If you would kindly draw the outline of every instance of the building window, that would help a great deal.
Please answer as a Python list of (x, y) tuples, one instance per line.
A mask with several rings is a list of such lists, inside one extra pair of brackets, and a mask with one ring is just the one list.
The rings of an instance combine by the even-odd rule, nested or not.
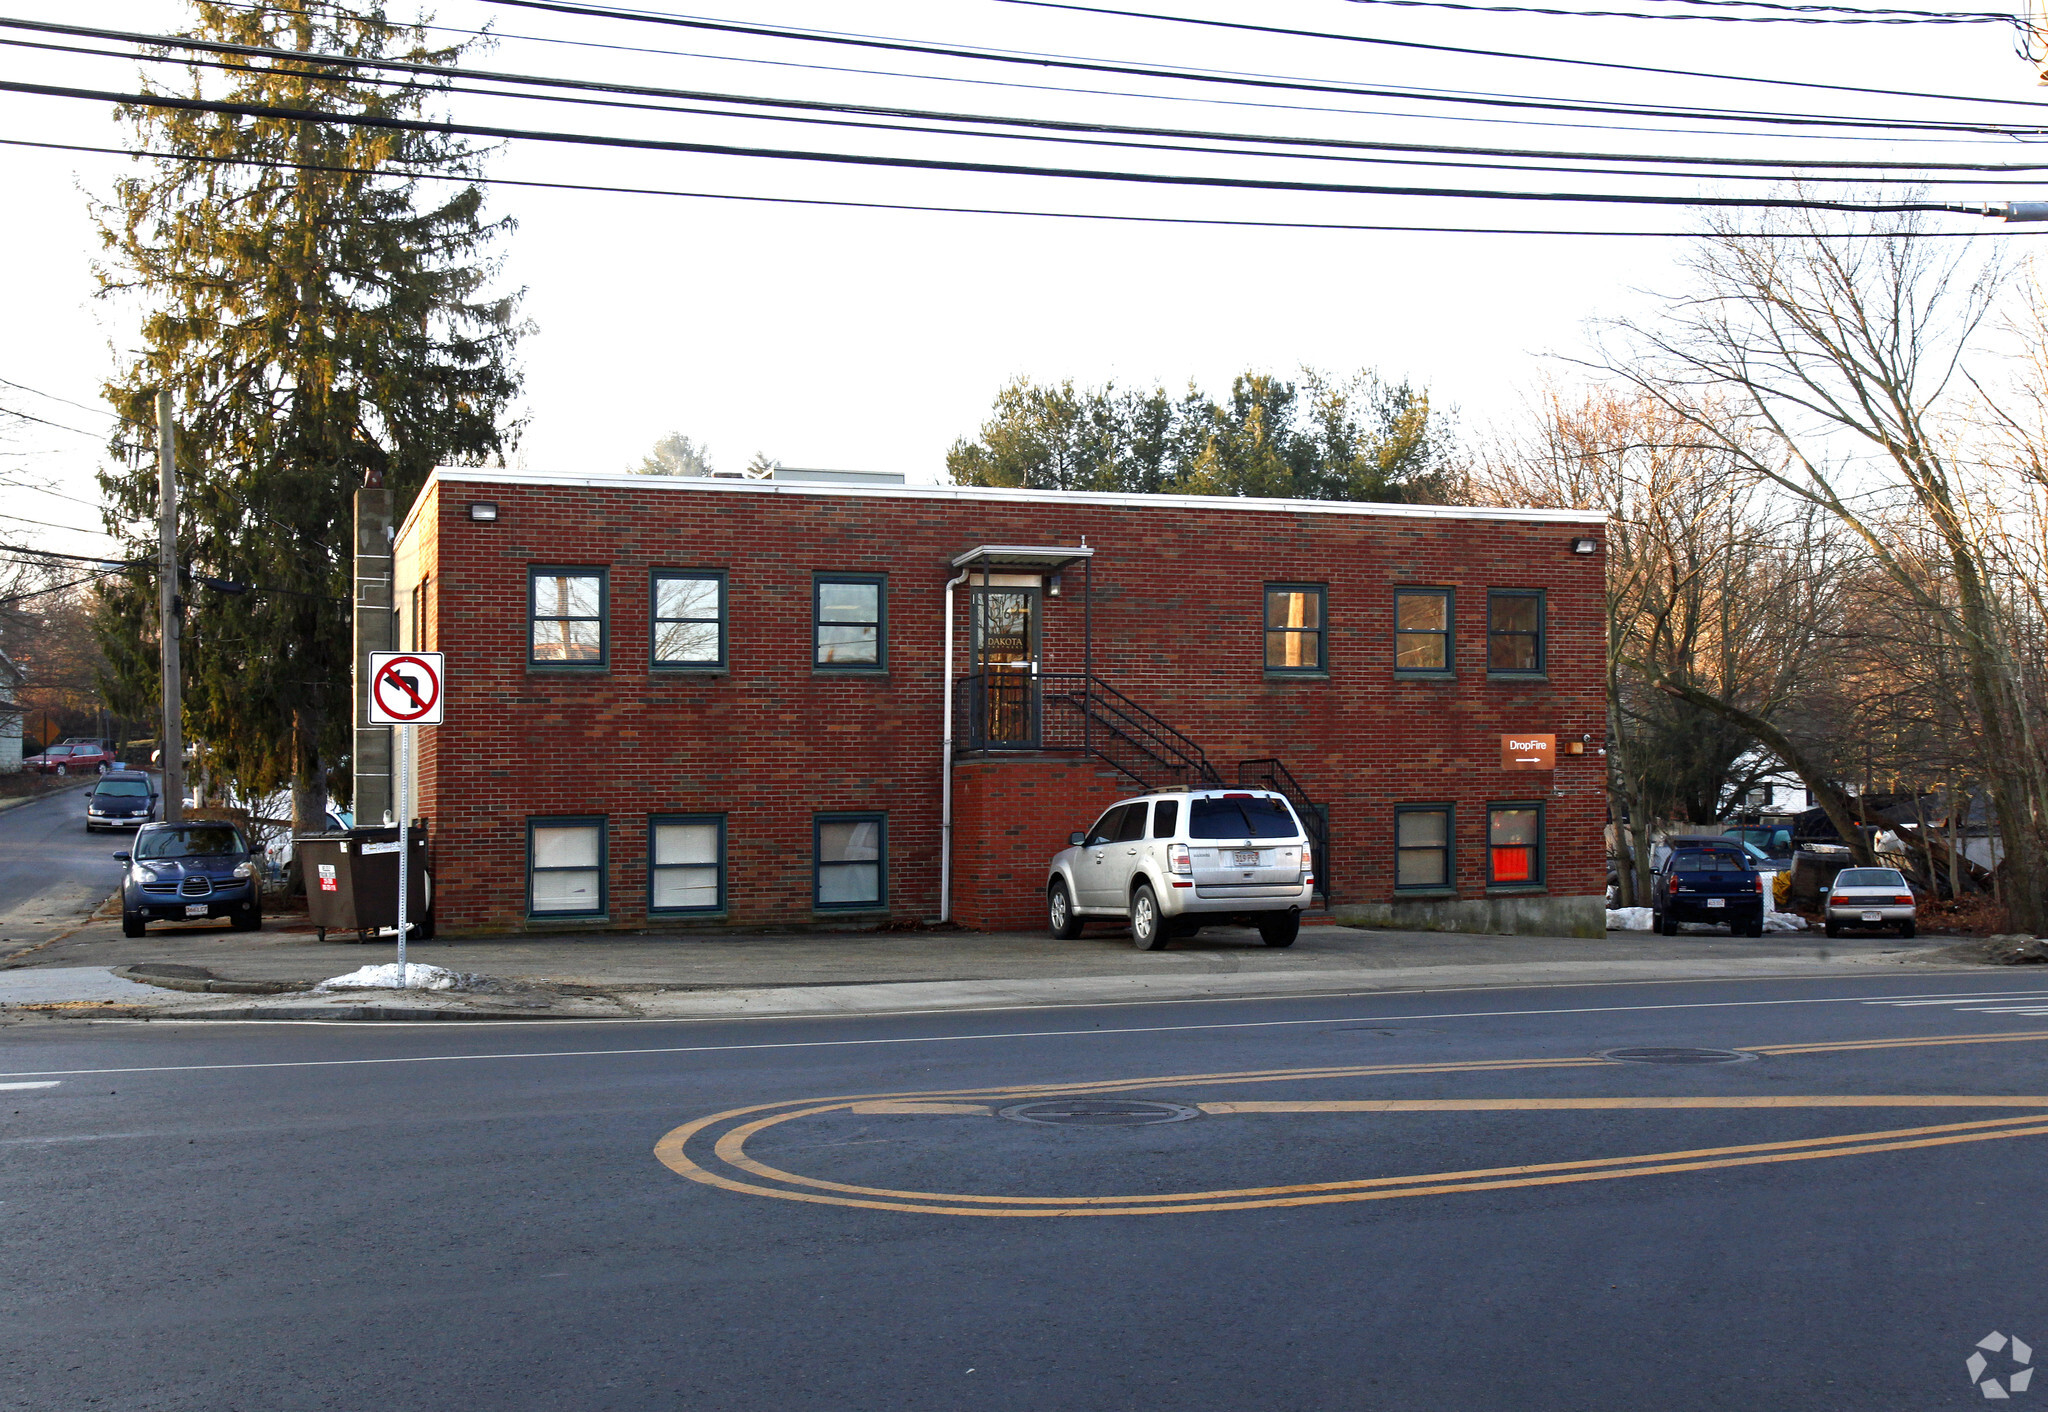
[(553, 666), (602, 667), (606, 659), (605, 623), (606, 575), (603, 569), (534, 567), (530, 571), (531, 664)]
[(1395, 669), (1397, 673), (1431, 674), (1450, 673), (1453, 669), (1452, 643), (1453, 595), (1450, 589), (1396, 589), (1395, 594)]
[(881, 908), (886, 902), (886, 815), (874, 813), (818, 815), (815, 821), (814, 849), (815, 865), (815, 906), (821, 910)]
[(410, 614), (402, 644), (404, 650), (418, 651), (430, 649), (431, 643), (427, 623), (427, 613), (430, 600), (430, 578), (423, 578), (412, 587), (410, 595)]
[(1325, 672), (1325, 588), (1313, 585), (1267, 585), (1265, 591), (1265, 668), (1270, 672)]
[(1490, 805), (1488, 811), (1488, 883), (1497, 886), (1533, 886), (1542, 884), (1544, 875), (1543, 838), (1543, 806), (1539, 803)]
[(652, 664), (658, 668), (714, 670), (724, 667), (726, 658), (725, 574), (719, 571), (655, 571), (651, 579)]
[(605, 867), (606, 825), (602, 817), (537, 818), (529, 821), (529, 914), (551, 916), (597, 916), (606, 913)]
[(1452, 886), (1454, 875), (1452, 865), (1452, 808), (1448, 805), (1396, 806), (1396, 889), (1440, 889)]
[(1541, 675), (1545, 669), (1544, 619), (1544, 596), (1540, 590), (1490, 590), (1488, 596), (1488, 669), (1490, 673), (1509, 675)]
[(721, 912), (725, 905), (725, 821), (723, 815), (655, 816), (649, 819), (649, 910), (662, 913)]
[(814, 665), (821, 669), (877, 670), (886, 666), (885, 605), (886, 578), (876, 575), (820, 575), (814, 580)]

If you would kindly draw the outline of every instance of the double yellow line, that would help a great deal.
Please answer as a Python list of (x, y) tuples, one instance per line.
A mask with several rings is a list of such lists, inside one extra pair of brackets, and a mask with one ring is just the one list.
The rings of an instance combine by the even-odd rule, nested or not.
[[(789, 1122), (830, 1113), (969, 1116), (991, 1113), (1000, 1101), (1132, 1092), (1168, 1087), (1235, 1085), (1372, 1076), (1619, 1067), (1603, 1057), (1349, 1066), (1169, 1076), (1077, 1083), (862, 1095), (727, 1110), (675, 1128), (655, 1146), (656, 1159), (690, 1179), (740, 1193), (808, 1203), (945, 1215), (1022, 1217), (1193, 1213), (1341, 1203), (1530, 1187), (1872, 1154), (2048, 1134), (2048, 1098), (1989, 1095), (1874, 1095), (1210, 1101), (1195, 1106), (1214, 1115), (1513, 1111), (1882, 1108), (2024, 1108), (2023, 1115), (1819, 1138), (1570, 1161), (1326, 1182), (1158, 1194), (1044, 1197), (904, 1190), (840, 1183), (785, 1171), (751, 1157), (746, 1145), (761, 1132)], [(1985, 1035), (1753, 1047), (1751, 1052), (1784, 1055), (2048, 1040), (2048, 1030)]]

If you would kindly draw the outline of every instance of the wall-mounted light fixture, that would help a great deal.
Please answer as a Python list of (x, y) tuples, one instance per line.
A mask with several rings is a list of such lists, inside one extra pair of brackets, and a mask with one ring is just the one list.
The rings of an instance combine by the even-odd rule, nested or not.
[(475, 522), (495, 522), (498, 518), (498, 506), (492, 502), (472, 502), (467, 506), (469, 518)]
[(1062, 591), (1061, 576), (1059, 572), (1053, 572), (1045, 579), (1046, 593), (1050, 596), (1055, 597), (1060, 596)]
[(1596, 553), (1598, 549), (1598, 541), (1591, 537), (1576, 537), (1571, 542), (1571, 551), (1576, 555), (1591, 555)]

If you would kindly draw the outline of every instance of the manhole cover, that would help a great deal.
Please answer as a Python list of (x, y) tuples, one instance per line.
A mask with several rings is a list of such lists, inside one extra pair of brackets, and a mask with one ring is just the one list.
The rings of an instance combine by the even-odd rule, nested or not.
[(1699, 1047), (1635, 1047), (1604, 1051), (1601, 1057), (1620, 1062), (1675, 1065), (1692, 1065), (1744, 1062), (1756, 1058), (1753, 1054), (1724, 1049)]
[(1180, 1104), (1138, 1100), (1077, 1098), (1034, 1101), (1010, 1105), (998, 1110), (998, 1116), (1016, 1121), (1036, 1124), (1090, 1127), (1151, 1125), (1183, 1121), (1201, 1116), (1198, 1109)]

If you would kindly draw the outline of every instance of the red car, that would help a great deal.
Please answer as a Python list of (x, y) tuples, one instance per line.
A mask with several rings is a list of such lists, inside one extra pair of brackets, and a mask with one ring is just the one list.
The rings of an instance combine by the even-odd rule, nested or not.
[(106, 741), (74, 740), (48, 747), (40, 754), (24, 760), (24, 767), (41, 773), (62, 775), (84, 773), (102, 774), (117, 765), (117, 757)]

